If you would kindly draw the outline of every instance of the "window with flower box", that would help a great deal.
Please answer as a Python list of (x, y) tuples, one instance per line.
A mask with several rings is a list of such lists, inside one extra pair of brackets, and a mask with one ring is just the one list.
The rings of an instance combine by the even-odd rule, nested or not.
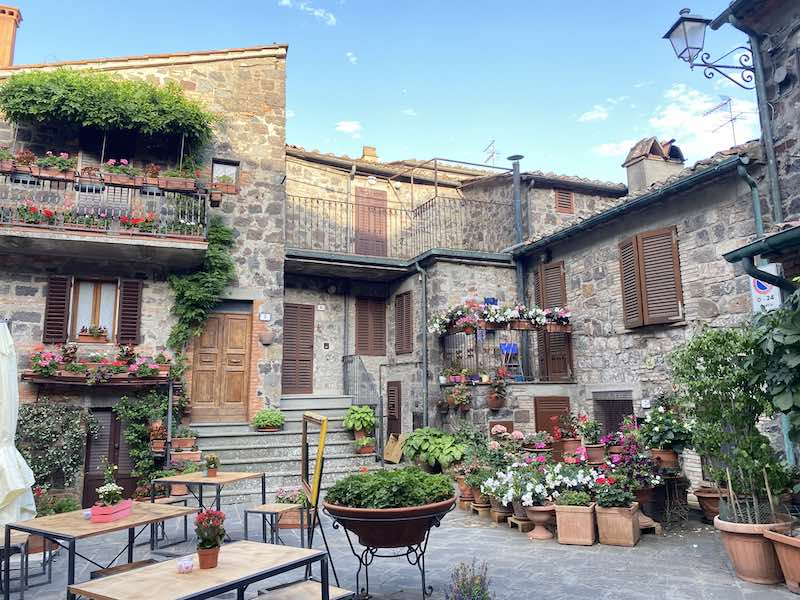
[(71, 316), (70, 335), (71, 339), (76, 340), (82, 328), (94, 325), (105, 329), (108, 335), (108, 341), (114, 340), (115, 330), (115, 321), (117, 298), (117, 281), (89, 280), (75, 280), (73, 285), (72, 312)]

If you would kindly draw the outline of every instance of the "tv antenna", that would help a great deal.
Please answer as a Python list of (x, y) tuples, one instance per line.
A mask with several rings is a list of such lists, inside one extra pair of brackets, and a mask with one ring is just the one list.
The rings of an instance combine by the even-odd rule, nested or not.
[(495, 139), (492, 139), (488, 145), (483, 149), (484, 157), (484, 164), (491, 162), (491, 166), (495, 166), (496, 159), (498, 155), (495, 144)]
[(716, 132), (730, 124), (732, 136), (734, 146), (737, 145), (736, 137), (735, 124), (746, 112), (739, 112), (734, 115), (732, 107), (732, 100), (729, 96), (720, 95), (722, 102), (703, 113), (703, 116), (708, 116), (716, 112), (723, 111), (727, 111), (728, 117), (719, 126), (711, 131)]

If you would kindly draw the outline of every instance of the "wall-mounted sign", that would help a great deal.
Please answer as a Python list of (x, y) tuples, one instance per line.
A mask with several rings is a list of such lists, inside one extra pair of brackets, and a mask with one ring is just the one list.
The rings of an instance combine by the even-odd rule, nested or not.
[[(780, 288), (766, 282), (750, 277), (750, 287), (752, 306), (753, 312), (769, 311), (779, 307), (782, 301)], [(774, 275), (778, 275), (778, 265), (774, 263), (760, 266), (758, 268)]]

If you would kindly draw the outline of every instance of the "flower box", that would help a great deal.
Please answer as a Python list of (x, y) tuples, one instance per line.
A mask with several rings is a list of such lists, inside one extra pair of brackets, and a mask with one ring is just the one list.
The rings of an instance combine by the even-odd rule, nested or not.
[(175, 452), (173, 450), (170, 454), (170, 460), (174, 462), (199, 462), (201, 459), (201, 452), (198, 450), (194, 451), (189, 451)]
[(482, 320), (478, 320), (477, 325), (478, 329), (491, 330), (505, 329), (505, 324), (495, 323)]
[(544, 330), (549, 333), (572, 333), (572, 326), (568, 324), (564, 324), (549, 322), (544, 325)]
[(630, 507), (610, 507), (606, 508), (598, 506), (595, 508), (600, 544), (632, 547), (636, 545), (640, 539), (641, 531), (638, 517), (639, 503), (634, 501)]
[(136, 187), (136, 177), (124, 174), (103, 172), (102, 175), (104, 181), (109, 184), (118, 186), (131, 187)]
[(79, 333), (78, 336), (78, 342), (83, 343), (108, 343), (108, 339), (107, 336), (94, 336), (89, 334)]
[(195, 187), (195, 179), (182, 177), (158, 177), (159, 187), (165, 190), (176, 191), (194, 191)]
[(159, 187), (160, 181), (160, 177), (140, 176), (136, 176), (134, 179), (136, 186), (139, 187), (146, 186)]
[(63, 227), (65, 230), (86, 232), (101, 233), (107, 233), (109, 229), (91, 225), (84, 225), (72, 223), (68, 224), (64, 223)]
[(197, 437), (180, 438), (176, 437), (171, 440), (172, 449), (173, 448), (190, 449), (195, 446)]
[(531, 330), (535, 329), (534, 323), (529, 320), (523, 319), (516, 319), (511, 321), (510, 321), (509, 325), (511, 330)]
[(62, 171), (62, 170), (51, 168), (42, 168), (40, 167), (36, 173), (38, 177), (51, 180), (72, 181), (74, 180), (75, 174), (73, 170)]
[[(300, 509), (292, 509), (281, 514), (278, 523), (278, 529), (298, 529), (300, 526)], [(311, 529), (311, 524), (313, 521), (315, 510), (311, 509), (306, 511), (306, 515), (304, 518), (304, 525), (306, 529)]]
[(556, 505), (556, 518), (558, 543), (568, 545), (582, 545), (591, 546), (596, 542), (595, 503), (592, 503), (588, 506), (578, 506)]
[(132, 513), (133, 499), (125, 499), (116, 504), (109, 506), (102, 506), (96, 505), (91, 507), (91, 515), (90, 520), (94, 523), (105, 523), (119, 520), (128, 516)]
[(14, 166), (14, 162), (11, 158), (6, 160), (0, 160), (0, 173), (8, 174), (13, 173), (15, 168)]
[(215, 182), (211, 184), (212, 190), (215, 190), (225, 194), (238, 194), (238, 185), (233, 182)]

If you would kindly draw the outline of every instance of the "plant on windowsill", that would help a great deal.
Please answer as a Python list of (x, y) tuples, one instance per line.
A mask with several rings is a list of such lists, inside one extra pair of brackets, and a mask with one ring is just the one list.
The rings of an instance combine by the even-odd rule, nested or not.
[(216, 477), (218, 472), (219, 464), (219, 457), (215, 454), (211, 453), (205, 455), (205, 463), (208, 477)]
[(83, 325), (79, 331), (78, 336), (78, 341), (82, 343), (108, 343), (108, 331), (106, 327), (98, 324), (91, 324), (89, 325)]
[(251, 419), (251, 424), (253, 428), (260, 432), (275, 432), (280, 431), (284, 424), (285, 418), (279, 408), (267, 407), (257, 412)]
[(208, 569), (217, 567), (220, 547), (225, 536), (225, 530), (223, 526), (225, 515), (223, 512), (210, 509), (206, 509), (198, 514), (195, 521), (196, 527), (196, 535), (198, 540), (197, 547), (198, 560), (200, 569)]
[(355, 439), (365, 438), (368, 433), (372, 432), (374, 428), (376, 420), (375, 413), (372, 407), (368, 405), (351, 405), (347, 410), (343, 422), (345, 429), (352, 431)]
[(147, 378), (157, 377), (161, 374), (157, 364), (148, 359), (139, 356), (134, 362), (128, 366), (128, 373), (130, 377)]
[(133, 166), (127, 159), (123, 158), (118, 160), (113, 158), (106, 161), (101, 167), (101, 171), (104, 181), (113, 185), (132, 187), (136, 185), (136, 177), (142, 173), (141, 169)]
[(365, 437), (354, 440), (357, 454), (373, 454), (375, 451), (375, 437)]
[(72, 181), (74, 178), (74, 172), (77, 165), (77, 157), (71, 157), (67, 152), (60, 152), (56, 154), (51, 151), (47, 151), (45, 156), (37, 158), (35, 163), (38, 168), (37, 176), (48, 179)]
[(121, 215), (119, 218), (119, 222), (123, 229), (130, 232), (149, 233), (153, 233), (157, 232), (156, 213), (148, 212), (144, 217), (136, 217), (129, 215)]
[(219, 191), (226, 194), (236, 194), (238, 191), (236, 183), (232, 177), (228, 175), (220, 175), (215, 177), (212, 183), (212, 189)]
[(54, 352), (42, 350), (31, 355), (31, 370), (36, 374), (45, 377), (51, 377), (57, 374), (62, 365), (63, 357), (59, 354)]

